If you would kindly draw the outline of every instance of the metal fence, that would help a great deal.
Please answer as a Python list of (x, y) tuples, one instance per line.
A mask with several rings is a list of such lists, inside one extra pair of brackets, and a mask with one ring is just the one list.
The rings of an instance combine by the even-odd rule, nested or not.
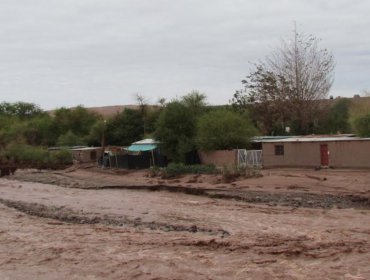
[(262, 165), (262, 150), (253, 150), (239, 149), (237, 158), (238, 160), (238, 166), (258, 167), (261, 167)]

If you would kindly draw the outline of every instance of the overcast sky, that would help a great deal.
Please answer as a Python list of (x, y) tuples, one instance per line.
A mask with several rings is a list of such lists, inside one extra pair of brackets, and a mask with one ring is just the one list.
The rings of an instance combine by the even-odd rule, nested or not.
[(352, 96), (370, 88), (370, 1), (320, 0), (279, 0), (260, 0), (256, 1), (238, 0), (98, 0), (0, 0), (0, 101), (20, 101), (35, 102), (45, 109), (82, 104), (86, 107), (135, 103), (134, 94), (139, 93), (148, 97), (153, 104), (161, 97), (168, 100), (195, 90), (206, 93), (211, 104), (227, 103), (236, 89), (241, 88), (241, 81), (252, 69), (251, 63), (262, 59), (280, 45), (281, 39), (291, 36), (295, 20), (299, 30), (322, 38), (321, 46), (332, 50), (336, 60), (335, 81), (330, 94), (336, 96)]

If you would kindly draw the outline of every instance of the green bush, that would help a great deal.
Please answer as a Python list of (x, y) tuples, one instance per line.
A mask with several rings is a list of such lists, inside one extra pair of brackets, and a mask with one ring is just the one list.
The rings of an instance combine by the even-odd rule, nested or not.
[(357, 134), (362, 137), (370, 137), (370, 114), (367, 114), (356, 118), (354, 121), (354, 127)]
[(83, 140), (82, 137), (79, 136), (75, 134), (71, 131), (69, 130), (67, 133), (60, 135), (57, 141), (57, 145), (62, 147), (71, 146), (79, 146), (86, 145), (86, 141)]
[(68, 165), (72, 164), (72, 156), (70, 152), (66, 150), (56, 151), (50, 152), (45, 149), (41, 147), (36, 147), (20, 143), (13, 143), (4, 150), (2, 154), (5, 160), (12, 162), (20, 167), (34, 168), (41, 169), (58, 169), (66, 167)]
[(170, 163), (167, 167), (163, 169), (162, 174), (162, 176), (167, 178), (176, 177), (186, 174), (217, 174), (218, 172), (217, 168), (213, 165), (185, 165), (181, 163)]
[(51, 152), (49, 156), (50, 161), (55, 164), (64, 166), (67, 165), (71, 165), (73, 162), (72, 155), (70, 151), (65, 149), (61, 149), (63, 150), (55, 151)]
[(196, 119), (195, 117), (186, 105), (178, 101), (169, 102), (161, 113), (156, 124), (156, 130), (154, 134), (155, 139), (161, 141), (161, 147), (168, 158), (175, 162), (185, 162), (185, 154), (195, 149), (195, 145), (193, 139), (195, 135), (195, 127)]
[(257, 131), (248, 119), (232, 111), (224, 110), (220, 110), (216, 111), (212, 111), (202, 116), (199, 120), (197, 126), (197, 134), (196, 141), (199, 148), (206, 151), (217, 150), (225, 150), (248, 147), (251, 137), (256, 135)]

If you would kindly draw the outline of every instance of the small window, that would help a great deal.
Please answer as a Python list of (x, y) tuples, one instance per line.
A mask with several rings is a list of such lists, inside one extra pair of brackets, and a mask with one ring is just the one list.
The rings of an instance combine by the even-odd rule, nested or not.
[(275, 155), (284, 155), (284, 146), (282, 145), (275, 145)]

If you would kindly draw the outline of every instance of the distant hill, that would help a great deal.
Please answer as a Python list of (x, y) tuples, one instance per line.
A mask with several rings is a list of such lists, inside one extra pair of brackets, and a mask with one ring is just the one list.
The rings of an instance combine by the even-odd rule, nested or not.
[(95, 112), (101, 115), (106, 118), (109, 118), (121, 112), (125, 109), (137, 109), (140, 107), (137, 105), (115, 105), (111, 106), (93, 107), (86, 107), (87, 110), (93, 112)]

